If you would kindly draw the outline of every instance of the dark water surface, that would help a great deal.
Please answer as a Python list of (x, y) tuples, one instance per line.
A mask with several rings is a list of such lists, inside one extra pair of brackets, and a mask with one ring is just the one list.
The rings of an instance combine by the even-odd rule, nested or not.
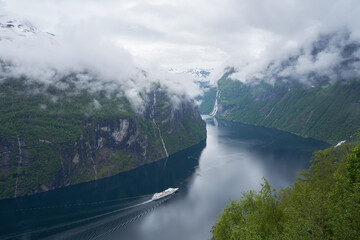
[[(207, 239), (211, 237), (210, 232), (218, 214), (229, 199), (239, 199), (242, 191), (252, 189), (259, 190), (263, 175), (267, 178), (272, 186), (278, 188), (287, 186), (294, 181), (297, 171), (308, 167), (312, 152), (329, 146), (328, 144), (311, 139), (306, 139), (285, 132), (265, 128), (227, 122), (205, 117), (207, 124), (207, 141), (165, 159), (110, 178), (69, 187), (29, 197), (0, 201), (0, 239), (32, 239), (37, 238), (60, 239), (68, 238), (79, 239), (194, 239)], [(151, 201), (151, 195), (169, 187), (180, 187), (179, 193), (159, 201)]]

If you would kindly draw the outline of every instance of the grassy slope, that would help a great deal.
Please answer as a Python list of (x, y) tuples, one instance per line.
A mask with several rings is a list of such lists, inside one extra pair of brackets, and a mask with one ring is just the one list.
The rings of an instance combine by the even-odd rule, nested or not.
[(203, 97), (201, 97), (201, 103), (199, 106), (199, 112), (202, 114), (209, 114), (212, 112), (214, 105), (214, 101), (215, 103), (217, 89), (214, 87), (209, 89), (205, 92)]
[(325, 86), (319, 86), (307, 89), (299, 84), (288, 89), (285, 84), (279, 84), (274, 86), (264, 83), (259, 86), (253, 87), (246, 86), (240, 82), (222, 78), (219, 82), (221, 97), (219, 103), (223, 106), (224, 112), (218, 116), (224, 119), (277, 128), (299, 134), (303, 136), (324, 140), (330, 143), (335, 143), (341, 140), (348, 139), (360, 127), (360, 103), (359, 99), (360, 85), (358, 81), (354, 81), (347, 83), (337, 83)]

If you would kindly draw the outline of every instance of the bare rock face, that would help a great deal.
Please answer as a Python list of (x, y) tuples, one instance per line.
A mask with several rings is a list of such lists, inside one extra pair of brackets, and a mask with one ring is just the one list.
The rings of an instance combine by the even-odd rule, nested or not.
[(126, 136), (127, 136), (129, 125), (129, 121), (126, 119), (122, 119), (119, 121), (119, 125), (118, 128), (114, 129), (112, 132), (112, 136), (116, 143), (121, 143)]
[(72, 161), (74, 164), (78, 164), (79, 162), (79, 154), (76, 154), (73, 159)]

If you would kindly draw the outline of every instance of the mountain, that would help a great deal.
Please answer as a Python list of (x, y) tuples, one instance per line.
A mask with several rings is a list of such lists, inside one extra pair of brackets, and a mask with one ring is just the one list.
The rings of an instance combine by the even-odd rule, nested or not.
[(199, 96), (197, 99), (200, 103), (198, 107), (200, 113), (205, 114), (211, 114), (214, 108), (215, 103), (216, 101), (217, 89), (216, 87), (208, 86), (207, 89), (205, 89), (203, 96)]
[(68, 77), (60, 81), (69, 87), (60, 89), (52, 85), (48, 86), (38, 82), (30, 82), (26, 79), (19, 79), (9, 78), (1, 81), (0, 86), (0, 186), (0, 198), (17, 197), (110, 176), (164, 158), (169, 155), (198, 143), (206, 138), (206, 132), (205, 125), (192, 101), (185, 99), (177, 106), (172, 103), (167, 92), (157, 86), (145, 96), (147, 100), (144, 112), (139, 114), (134, 111), (126, 97), (122, 97), (117, 91), (110, 94), (104, 90), (94, 93), (84, 90), (78, 91), (73, 83), (77, 78)]
[(206, 79), (210, 76), (211, 72), (215, 69), (209, 68), (211, 69), (197, 68), (191, 68), (193, 69), (188, 69), (183, 72), (189, 74), (190, 74), (201, 81), (201, 80), (206, 81)]
[(212, 68), (194, 68), (188, 69), (184, 71), (180, 71), (176, 69), (172, 68), (171, 67), (168, 71), (176, 74), (180, 74), (185, 76), (190, 76), (193, 82), (198, 86), (202, 93), (195, 97), (195, 99), (198, 103), (199, 111), (204, 114), (209, 113), (212, 111), (214, 105), (216, 93), (216, 89), (210, 81), (210, 77), (211, 73), (215, 70)]
[(55, 36), (54, 34), (46, 32), (42, 32), (37, 29), (34, 25), (27, 21), (19, 21), (15, 19), (7, 17), (8, 16), (0, 16), (0, 40), (13, 40), (20, 37), (30, 37), (35, 36), (39, 37), (39, 35), (51, 38)]
[(168, 72), (177, 73), (187, 74), (191, 76), (195, 79), (199, 81), (207, 81), (207, 78), (210, 76), (211, 72), (215, 69), (211, 68), (206, 68), (208, 69), (202, 68), (195, 68), (187, 69), (183, 71), (179, 70), (175, 68), (170, 68)]
[[(127, 63), (127, 55), (114, 57), (111, 53), (103, 53), (101, 49), (96, 49), (96, 54), (77, 58), (76, 46), (57, 42), (56, 35), (40, 31), (30, 23), (10, 20), (1, 15), (0, 20), (0, 48), (4, 50), (14, 47), (17, 51), (0, 52), (0, 199), (24, 196), (111, 176), (167, 157), (172, 154), (206, 140), (206, 127), (193, 101), (182, 90), (172, 91), (165, 81), (151, 79), (146, 72), (138, 69)], [(84, 48), (79, 53), (86, 53), (90, 49)], [(90, 61), (93, 56), (97, 58)]]
[[(212, 109), (214, 104), (216, 92), (216, 88), (213, 87), (211, 83), (209, 78), (211, 74), (214, 70), (213, 68), (206, 68), (208, 69), (200, 68), (191, 68), (193, 69), (188, 69), (182, 72), (183, 74), (190, 75), (193, 79), (194, 83), (196, 83), (199, 87), (203, 94), (196, 97), (195, 96), (195, 100), (201, 103), (199, 106), (199, 111), (203, 113), (210, 112), (211, 112)], [(176, 73), (176, 70), (172, 69), (169, 71), (175, 71)]]
[[(319, 139), (334, 144), (343, 140), (352, 141), (360, 125), (360, 80), (358, 72), (360, 60), (359, 43), (351, 40), (346, 32), (341, 34), (333, 34), (322, 36), (310, 46), (308, 50), (301, 49), (298, 54), (284, 59), (271, 62), (265, 70), (246, 79), (235, 79), (241, 71), (233, 68), (227, 68), (224, 75), (219, 79), (217, 88), (213, 88), (204, 95), (202, 103), (199, 108), (200, 112), (204, 114), (212, 114), (219, 118), (251, 124), (276, 128), (304, 136)], [(326, 65), (326, 68), (314, 68), (310, 65), (318, 65), (322, 56), (328, 56), (330, 51), (336, 58), (332, 58), (331, 64)], [(303, 58), (310, 59), (305, 72)], [(210, 103), (214, 104), (212, 108)]]

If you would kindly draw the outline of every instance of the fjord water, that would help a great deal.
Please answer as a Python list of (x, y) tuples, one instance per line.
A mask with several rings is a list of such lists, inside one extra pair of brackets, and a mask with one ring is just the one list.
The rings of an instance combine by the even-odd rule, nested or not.
[[(34, 238), (121, 239), (207, 239), (211, 237), (210, 231), (218, 213), (222, 210), (229, 199), (240, 199), (242, 191), (253, 189), (259, 191), (264, 176), (274, 188), (286, 187), (294, 181), (297, 171), (308, 167), (311, 155), (314, 151), (328, 147), (326, 143), (304, 138), (278, 130), (216, 120), (215, 118), (203, 116), (207, 123), (207, 141), (162, 160), (107, 179), (86, 183), (15, 200), (0, 200), (1, 224), (0, 238), (9, 239), (13, 237)], [(169, 187), (179, 187), (179, 193), (157, 202), (150, 201), (152, 193), (164, 190)]]

